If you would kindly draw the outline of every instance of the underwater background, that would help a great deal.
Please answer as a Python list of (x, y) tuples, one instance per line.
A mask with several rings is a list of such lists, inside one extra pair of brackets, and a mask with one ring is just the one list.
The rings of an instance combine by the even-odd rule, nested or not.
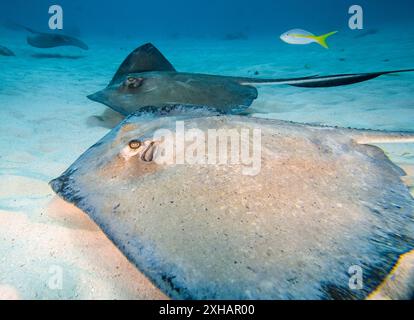
[[(70, 207), (56, 210), (55, 197), (47, 183), (62, 172), (85, 150), (110, 130), (95, 120), (108, 108), (85, 98), (107, 85), (120, 64), (131, 51), (147, 42), (153, 43), (179, 71), (269, 78), (280, 78), (407, 69), (414, 68), (414, 2), (410, 0), (361, 0), (355, 1), (301, 0), (280, 1), (274, 0), (147, 1), (37, 0), (1, 0), (0, 5), (0, 44), (12, 50), (16, 57), (0, 56), (0, 249), (0, 296), (26, 298), (160, 298), (164, 297), (118, 252), (111, 252), (112, 245), (83, 214)], [(414, 73), (385, 76), (352, 86), (315, 89), (274, 86), (258, 87), (259, 97), (248, 110), (251, 115), (313, 124), (395, 131), (414, 131)], [(40, 49), (29, 46), (26, 41), (27, 32), (17, 26), (23, 25), (39, 31), (69, 34), (80, 38), (90, 46), (88, 52), (74, 47)], [(296, 27), (319, 35), (337, 30), (337, 34), (328, 39), (329, 51), (316, 44), (302, 46), (286, 44), (279, 39), (281, 34)], [(412, 191), (414, 186), (414, 148), (412, 144), (381, 145), (391, 158), (407, 172), (405, 180)], [(67, 266), (64, 290), (49, 290), (47, 284), (50, 274), (50, 265)], [(364, 30), (351, 30), (348, 25), (350, 5), (359, 4), (364, 10)], [(63, 31), (48, 30), (49, 5), (63, 6)]]
[(224, 1), (216, 0), (203, 1), (197, 0), (179, 0), (171, 1), (165, 0), (143, 1), (126, 0), (114, 1), (88, 0), (61, 0), (57, 1), (41, 0), (22, 0), (10, 1), (4, 0), (1, 4), (0, 19), (28, 24), (35, 29), (47, 29), (48, 7), (58, 3), (64, 10), (64, 28), (68, 31), (75, 31), (85, 36), (134, 37), (149, 40), (179, 36), (200, 38), (207, 37), (222, 37), (228, 33), (243, 32), (256, 38), (275, 37), (292, 26), (301, 26), (316, 33), (330, 29), (346, 31), (349, 19), (348, 10), (351, 5), (357, 4), (364, 8), (365, 28), (380, 28), (399, 25), (409, 25), (412, 20), (413, 3), (409, 0), (360, 0), (356, 1), (340, 0), (331, 1), (327, 0), (292, 0), (288, 1), (268, 0), (228, 0)]

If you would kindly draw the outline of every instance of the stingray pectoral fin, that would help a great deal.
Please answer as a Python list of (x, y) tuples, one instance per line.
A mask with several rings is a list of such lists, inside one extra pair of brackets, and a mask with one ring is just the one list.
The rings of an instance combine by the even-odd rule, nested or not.
[(87, 44), (81, 40), (76, 38), (71, 37), (67, 37), (72, 44), (72, 45), (80, 48), (84, 50), (89, 50), (89, 48)]
[(120, 78), (128, 74), (133, 73), (138, 73), (150, 71), (176, 71), (172, 65), (156, 47), (150, 43), (148, 43), (139, 47), (129, 54), (118, 69), (110, 83), (110, 85), (117, 81)]
[(353, 84), (357, 83), (362, 82), (376, 78), (382, 75), (398, 73), (405, 72), (410, 72), (414, 71), (414, 69), (409, 69), (405, 70), (401, 70), (380, 72), (367, 73), (355, 74), (344, 74), (328, 76), (322, 76), (314, 77), (307, 79), (296, 79), (288, 80), (284, 82), (280, 82), (280, 84), (285, 84), (298, 87), (312, 88), (331, 87), (347, 85)]
[[(382, 146), (380, 145), (389, 144), (414, 143), (414, 133), (394, 132), (386, 132), (376, 131), (363, 130), (355, 132), (353, 139), (353, 141), (360, 145), (371, 146), (370, 151), (371, 156), (378, 158), (388, 158), (385, 154)], [(393, 167), (396, 173), (401, 176), (406, 176), (406, 171), (397, 164), (393, 163)]]

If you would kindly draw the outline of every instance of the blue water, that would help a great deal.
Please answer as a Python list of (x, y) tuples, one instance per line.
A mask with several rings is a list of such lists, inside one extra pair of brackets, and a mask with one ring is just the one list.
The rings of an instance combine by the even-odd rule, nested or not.
[[(15, 52), (16, 57), (0, 57), (0, 214), (16, 213), (34, 222), (45, 222), (44, 209), (54, 196), (46, 184), (61, 173), (82, 153), (110, 129), (95, 124), (90, 120), (108, 110), (105, 106), (88, 100), (86, 96), (106, 86), (122, 61), (133, 49), (146, 42), (153, 42), (179, 71), (184, 71), (226, 75), (286, 78), (319, 74), (323, 75), (414, 68), (414, 2), (410, 0), (363, 0), (355, 1), (335, 0), (301, 1), (297, 0), (281, 1), (271, 0), (197, 1), (193, 0), (163, 1), (101, 1), (63, 0), (59, 1), (33, 0), (1, 0), (0, 5), (0, 44)], [(253, 115), (316, 124), (398, 131), (414, 131), (414, 72), (382, 77), (363, 83), (345, 87), (314, 89), (274, 86), (258, 87), (259, 96), (249, 110)], [(88, 52), (72, 47), (41, 49), (30, 47), (26, 42), (27, 32), (17, 28), (16, 24), (24, 25), (40, 31), (48, 32), (48, 7), (53, 4), (61, 4), (64, 14), (64, 28), (61, 32), (79, 37), (90, 46)], [(280, 34), (292, 28), (301, 28), (319, 35), (337, 29), (339, 33), (329, 39), (329, 51), (315, 44), (304, 46), (287, 45), (279, 39)], [(414, 148), (412, 144), (382, 146), (389, 156), (408, 172), (407, 184), (414, 187)], [(356, 3), (364, 8), (364, 30), (350, 30), (348, 26), (348, 8)], [(0, 274), (10, 274), (10, 282), (19, 284), (36, 278), (32, 269), (22, 276), (10, 263)], [(26, 297), (35, 297), (42, 289), (26, 286)], [(17, 258), (10, 252), (3, 255), (10, 261)], [(59, 297), (71, 297), (72, 292), (63, 291)], [(8, 218), (8, 226), (13, 226), (14, 221), (11, 214)], [(120, 297), (111, 290), (105, 297)], [(15, 239), (18, 235), (10, 234), (9, 239)]]
[(384, 0), (361, 0), (357, 1), (339, 0), (332, 1), (328, 0), (291, 0), (287, 1), (267, 0), (258, 0), (254, 1), (246, 0), (212, 0), (208, 1), (180, 0), (171, 1), (167, 0), (139, 1), (134, 0), (112, 1), (88, 0), (62, 0), (58, 1), (38, 0), (19, 0), (13, 1), (3, 0), (0, 5), (0, 19), (16, 21), (40, 29), (47, 29), (48, 9), (51, 4), (59, 4), (64, 8), (65, 20), (65, 29), (70, 30), (78, 30), (84, 35), (111, 35), (115, 37), (131, 36), (136, 37), (168, 37), (174, 35), (198, 37), (221, 36), (226, 33), (243, 31), (253, 36), (275, 36), (293, 26), (302, 26), (317, 33), (332, 29), (346, 30), (349, 18), (348, 9), (353, 3), (363, 6), (366, 24), (366, 28), (383, 28), (394, 24), (412, 23), (412, 13), (414, 6), (411, 0), (398, 0), (394, 1)]

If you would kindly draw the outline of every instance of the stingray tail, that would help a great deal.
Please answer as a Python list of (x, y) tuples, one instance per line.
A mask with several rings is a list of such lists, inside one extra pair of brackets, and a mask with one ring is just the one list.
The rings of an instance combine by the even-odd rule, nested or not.
[(301, 81), (303, 80), (295, 81), (297, 80), (288, 81), (284, 83), (292, 86), (310, 88), (331, 87), (347, 85), (358, 83), (373, 79), (383, 75), (391, 74), (395, 73), (412, 72), (414, 71), (414, 69), (407, 69), (403, 70), (399, 70), (378, 72), (367, 73), (353, 74), (342, 74), (338, 75), (326, 76), (315, 77), (311, 79)]
[(355, 141), (360, 144), (387, 144), (408, 143), (414, 143), (414, 132), (392, 132), (380, 131), (362, 130), (357, 132), (354, 138)]
[(243, 78), (239, 78), (240, 84), (280, 84), (306, 88), (320, 88), (341, 86), (353, 84), (373, 79), (383, 75), (398, 73), (409, 72), (413, 72), (414, 69), (406, 69), (404, 70), (398, 70), (378, 72), (367, 73), (353, 74), (342, 74), (326, 76), (313, 76), (300, 78), (282, 79), (259, 79)]
[(236, 79), (243, 85), (260, 84), (260, 85), (273, 84), (289, 84), (291, 83), (305, 81), (318, 78), (318, 75), (314, 75), (312, 76), (301, 77), (295, 78), (287, 78), (289, 79), (283, 78), (266, 79), (254, 78), (248, 78), (240, 77)]

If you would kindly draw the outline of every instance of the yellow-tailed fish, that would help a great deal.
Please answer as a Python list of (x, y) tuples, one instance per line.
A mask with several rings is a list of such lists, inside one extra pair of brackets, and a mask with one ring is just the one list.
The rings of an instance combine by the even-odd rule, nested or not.
[(287, 43), (292, 44), (306, 45), (307, 44), (316, 43), (320, 44), (323, 48), (328, 48), (326, 41), (327, 38), (337, 33), (339, 31), (334, 31), (323, 35), (317, 36), (307, 31), (300, 29), (293, 29), (284, 33), (280, 36), (281, 40), (282, 40)]

